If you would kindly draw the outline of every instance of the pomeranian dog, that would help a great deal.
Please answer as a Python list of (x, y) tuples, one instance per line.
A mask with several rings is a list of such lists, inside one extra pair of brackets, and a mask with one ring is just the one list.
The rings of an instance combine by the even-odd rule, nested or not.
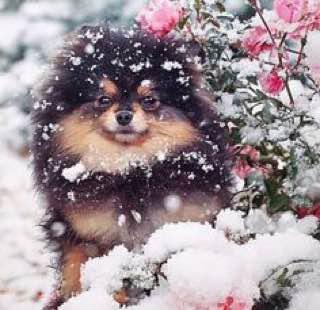
[(35, 126), (33, 146), (35, 173), (38, 189), (43, 195), (47, 205), (47, 214), (44, 225), (49, 240), (58, 254), (57, 268), (59, 273), (56, 302), (45, 309), (55, 309), (63, 302), (80, 291), (80, 266), (89, 258), (103, 255), (118, 243), (132, 249), (141, 245), (151, 233), (166, 223), (184, 221), (212, 222), (215, 215), (228, 201), (229, 165), (225, 131), (215, 112), (213, 103), (203, 84), (201, 64), (204, 60), (203, 52), (198, 44), (177, 39), (158, 39), (138, 30), (112, 30), (105, 26), (84, 26), (67, 38), (63, 48), (55, 55), (43, 82), (36, 90), (33, 117)]

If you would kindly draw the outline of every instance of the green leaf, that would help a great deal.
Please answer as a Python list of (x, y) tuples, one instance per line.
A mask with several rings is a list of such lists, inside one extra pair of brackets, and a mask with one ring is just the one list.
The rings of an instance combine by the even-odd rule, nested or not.
[(216, 4), (217, 9), (221, 12), (225, 12), (226, 10), (224, 5), (222, 4), (224, 3), (218, 2)]
[(287, 210), (289, 206), (290, 201), (289, 197), (285, 194), (283, 193), (279, 193), (279, 191), (281, 187), (281, 183), (278, 181), (274, 179), (267, 179), (265, 182), (266, 187), (267, 191), (267, 195), (269, 202), (269, 208), (271, 213), (274, 213)]
[(265, 123), (271, 123), (273, 122), (275, 118), (271, 111), (272, 111), (272, 105), (268, 102), (266, 102), (263, 109), (262, 113), (262, 117)]
[(292, 285), (290, 279), (287, 278), (288, 272), (289, 272), (288, 268), (283, 268), (283, 271), (282, 272), (276, 280), (278, 285), (281, 287), (291, 287)]
[(202, 0), (195, 0), (194, 8), (196, 12), (198, 17), (200, 16), (200, 13), (203, 7), (204, 3), (204, 1)]
[(292, 148), (290, 151), (290, 168), (292, 168), (288, 171), (290, 171), (290, 176), (292, 179), (296, 178), (296, 175), (297, 177), (299, 171), (298, 170), (298, 164), (296, 155), (294, 150)]
[(181, 30), (184, 28), (190, 17), (190, 15), (188, 15), (186, 16), (179, 21), (178, 28)]

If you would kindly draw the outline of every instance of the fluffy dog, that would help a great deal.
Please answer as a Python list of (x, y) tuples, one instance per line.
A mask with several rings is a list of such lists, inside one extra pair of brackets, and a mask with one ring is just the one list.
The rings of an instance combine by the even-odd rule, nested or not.
[[(103, 26), (86, 26), (70, 35), (50, 65), (47, 75), (36, 91), (33, 117), (35, 126), (33, 148), (35, 172), (38, 188), (47, 203), (47, 214), (44, 225), (51, 243), (59, 253), (58, 268), (60, 279), (58, 287), (60, 303), (80, 291), (80, 267), (88, 258), (103, 255), (115, 245), (122, 244), (132, 249), (142, 244), (150, 234), (164, 223), (182, 221), (211, 221), (216, 213), (228, 200), (229, 172), (224, 129), (214, 110), (212, 100), (202, 84), (201, 65), (203, 53), (197, 44), (168, 38), (159, 40), (137, 30), (113, 30)], [(47, 308), (55, 309), (58, 303)]]

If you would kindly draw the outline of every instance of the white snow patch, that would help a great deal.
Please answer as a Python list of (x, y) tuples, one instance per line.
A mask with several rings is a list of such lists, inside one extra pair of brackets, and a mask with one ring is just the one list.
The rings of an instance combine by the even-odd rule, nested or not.
[(173, 213), (177, 212), (182, 206), (182, 201), (180, 196), (178, 195), (173, 194), (166, 196), (164, 199), (164, 206), (167, 211)]
[[(163, 263), (161, 269), (164, 278), (160, 280), (159, 285), (152, 293), (150, 297), (146, 296), (135, 306), (128, 306), (127, 310), (166, 309), (178, 310), (183, 309), (210, 309), (214, 310), (219, 309), (218, 305), (225, 301), (227, 297), (231, 296), (250, 309), (253, 304), (253, 300), (259, 298), (260, 294), (259, 283), (268, 276), (277, 266), (284, 266), (296, 260), (320, 260), (320, 243), (312, 237), (293, 229), (281, 233), (258, 235), (245, 244), (237, 244), (227, 238), (224, 233), (213, 228), (209, 224), (191, 223), (179, 223), (175, 224), (167, 224), (152, 235), (141, 253), (135, 251), (130, 252), (122, 246), (118, 246), (106, 256), (90, 260), (82, 269), (82, 284), (85, 292), (67, 302), (61, 309), (71, 310), (73, 305), (86, 304), (89, 295), (91, 299), (97, 294), (98, 306), (108, 303), (118, 309), (111, 299), (114, 293), (122, 288), (123, 279), (132, 279), (137, 287), (150, 288), (154, 287), (153, 274), (158, 263)], [(232, 213), (226, 213), (222, 217), (233, 219), (237, 224), (233, 226), (241, 227), (239, 217)], [(100, 297), (106, 298), (104, 303)], [(95, 305), (95, 299), (90, 303)]]
[(182, 65), (179, 62), (175, 61), (166, 61), (160, 66), (163, 68), (168, 71), (172, 71), (174, 69), (182, 69)]
[(107, 295), (104, 291), (100, 289), (92, 290), (82, 293), (81, 298), (74, 297), (70, 299), (67, 303), (63, 305), (58, 308), (60, 310), (83, 310), (87, 309), (102, 310), (116, 310), (120, 309), (118, 304), (114, 301), (112, 297)]
[(290, 304), (289, 310), (319, 310), (320, 308), (320, 292), (319, 288), (317, 289), (310, 289), (303, 292), (301, 292), (295, 295), (291, 301)]
[(312, 73), (317, 81), (320, 82), (320, 56), (319, 52), (320, 48), (320, 35), (319, 31), (314, 31), (310, 33), (309, 32), (307, 39), (307, 43), (305, 47), (306, 59), (306, 61), (311, 70)]
[(86, 168), (82, 162), (79, 162), (71, 167), (63, 169), (61, 175), (67, 180), (71, 182), (75, 182), (78, 178), (86, 172)]
[(246, 231), (244, 223), (244, 220), (241, 212), (228, 209), (227, 209), (220, 211), (217, 217), (216, 224), (216, 229), (226, 232), (234, 234), (244, 234)]

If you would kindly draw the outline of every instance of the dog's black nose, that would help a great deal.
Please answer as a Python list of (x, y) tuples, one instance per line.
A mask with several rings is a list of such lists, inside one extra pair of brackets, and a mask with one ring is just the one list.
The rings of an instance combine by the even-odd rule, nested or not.
[(117, 111), (116, 118), (117, 120), (120, 125), (125, 126), (129, 124), (133, 118), (133, 113), (129, 111), (119, 111), (118, 113)]

